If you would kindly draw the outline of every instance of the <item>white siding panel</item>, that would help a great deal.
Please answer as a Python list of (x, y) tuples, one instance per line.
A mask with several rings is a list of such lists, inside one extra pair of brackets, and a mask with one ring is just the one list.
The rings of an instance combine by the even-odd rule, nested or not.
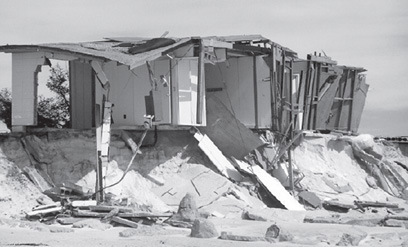
[(43, 53), (12, 53), (12, 92), (13, 96), (12, 107), (12, 125), (17, 126), (28, 126), (37, 124), (36, 108), (37, 100), (37, 80), (36, 71), (38, 66), (44, 63)]

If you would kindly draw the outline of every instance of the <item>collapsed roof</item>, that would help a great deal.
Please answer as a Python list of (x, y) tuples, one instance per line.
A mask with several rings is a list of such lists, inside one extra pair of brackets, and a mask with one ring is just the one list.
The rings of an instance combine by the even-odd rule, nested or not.
[(183, 46), (197, 42), (201, 39), (205, 46), (225, 48), (232, 50), (242, 50), (254, 53), (268, 53), (267, 47), (275, 46), (280, 48), (293, 57), (297, 57), (297, 53), (288, 48), (282, 46), (260, 35), (236, 35), (234, 36), (221, 36), (197, 37), (175, 38), (153, 38), (129, 37), (107, 38), (103, 41), (72, 43), (50, 43), (34, 45), (10, 45), (0, 46), (0, 52), (37, 52), (41, 51), (48, 52), (58, 52), (63, 54), (72, 55), (87, 59), (111, 60), (127, 66), (132, 70), (148, 61), (154, 60), (171, 52)]

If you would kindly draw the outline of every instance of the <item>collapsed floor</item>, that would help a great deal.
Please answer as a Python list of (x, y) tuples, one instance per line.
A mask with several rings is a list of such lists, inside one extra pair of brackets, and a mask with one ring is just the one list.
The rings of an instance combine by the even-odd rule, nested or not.
[[(293, 162), (296, 173), (299, 178), (292, 200), (282, 197), (280, 189), (271, 191), (258, 179), (249, 173), (255, 168), (242, 167), (237, 160), (229, 160), (240, 171), (236, 174), (224, 174), (200, 148), (197, 141), (189, 131), (152, 131), (147, 137), (142, 148), (122, 182), (105, 190), (111, 205), (130, 208), (135, 212), (148, 212), (147, 218), (161, 221), (157, 215), (168, 217), (178, 211), (179, 204), (187, 193), (194, 198), (199, 214), (211, 218), (227, 218), (300, 223), (304, 221), (326, 223), (385, 225), (391, 214), (399, 214), (405, 209), (406, 190), (408, 183), (408, 157), (404, 155), (406, 146), (399, 147), (387, 142), (374, 142), (372, 137), (365, 135), (354, 137), (305, 133), (302, 142), (293, 150)], [(24, 135), (9, 134), (1, 136), (0, 187), (1, 191), (0, 206), (1, 217), (17, 219), (28, 214), (37, 216), (46, 222), (48, 217), (31, 210), (38, 204), (49, 205), (53, 201), (45, 193), (56, 200), (76, 195), (78, 200), (92, 199), (96, 181), (95, 166), (96, 160), (95, 137), (92, 131), (59, 131), (39, 131)], [(107, 185), (115, 183), (121, 178), (133, 153), (123, 140), (121, 131), (114, 131), (112, 135), (108, 170), (104, 181)], [(270, 171), (284, 187), (288, 185), (288, 172), (287, 163), (282, 162)], [(269, 149), (276, 153), (277, 146), (270, 142), (257, 149), (258, 154), (271, 153)], [(270, 163), (274, 157), (263, 155), (257, 157), (259, 165)], [(137, 132), (128, 132), (133, 140), (139, 140), (141, 133)], [(301, 211), (289, 211), (269, 208), (274, 207), (288, 208), (292, 206)], [(191, 228), (191, 224), (184, 225), (177, 221), (173, 225)], [(336, 211), (335, 216), (329, 211), (320, 211), (321, 208)], [(80, 211), (89, 216), (96, 211)], [(406, 226), (404, 217), (398, 226)], [(337, 212), (350, 212), (346, 215), (338, 215)], [(70, 194), (60, 195), (61, 189)], [(313, 211), (302, 211), (303, 207)], [(296, 205), (297, 201), (301, 203), (301, 208)], [(98, 216), (105, 217), (106, 213)]]

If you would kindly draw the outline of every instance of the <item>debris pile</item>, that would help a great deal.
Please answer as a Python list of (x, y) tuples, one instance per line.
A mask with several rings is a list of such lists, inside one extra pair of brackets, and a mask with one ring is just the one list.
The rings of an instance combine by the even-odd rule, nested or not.
[[(170, 146), (174, 133), (159, 138), (155, 147), (141, 148), (142, 152), (122, 181), (115, 186), (109, 187), (123, 177), (126, 159), (131, 157), (132, 151), (119, 136), (113, 135), (111, 159), (104, 177), (105, 191), (105, 201), (99, 204), (95, 199), (96, 172), (92, 169), (93, 155), (84, 155), (91, 147), (92, 135), (80, 135), (76, 133), (54, 133), (29, 135), (21, 138), (22, 142), (16, 142), (17, 137), (9, 137), (2, 144), (3, 155), (1, 165), (3, 177), (1, 186), (11, 193), (7, 200), (3, 195), (0, 205), (14, 205), (24, 211), (27, 220), (51, 224), (56, 223), (74, 228), (88, 227), (103, 230), (116, 226), (132, 228), (120, 233), (122, 237), (132, 237), (142, 227), (164, 227), (168, 226), (191, 229), (190, 237), (211, 238), (239, 241), (267, 241), (272, 242), (287, 241), (300, 244), (306, 238), (286, 228), (288, 224), (328, 224), (379, 227), (390, 227), (407, 228), (408, 220), (405, 203), (408, 173), (405, 166), (406, 158), (399, 149), (387, 142), (375, 142), (371, 136), (364, 135), (355, 137), (312, 133), (302, 133), (302, 140), (292, 152), (292, 166), (299, 178), (293, 191), (288, 191), (289, 167), (288, 157), (280, 149), (268, 132), (260, 136), (265, 143), (241, 159), (226, 156), (206, 134), (196, 130), (193, 135), (187, 132), (182, 134), (184, 139), (180, 139)], [(245, 234), (228, 230), (214, 223), (214, 219), (241, 219), (269, 223), (262, 234)], [(335, 243), (342, 244), (359, 243), (364, 241), (368, 235), (364, 233), (355, 238), (347, 231), (338, 236)], [(24, 195), (28, 190), (32, 195), (26, 204), (18, 200), (18, 195)], [(12, 213), (2, 210), (2, 217), (18, 216), (19, 212)], [(20, 187), (8, 188), (9, 181), (18, 181)], [(81, 147), (83, 151), (66, 147), (72, 142)], [(22, 154), (5, 147), (7, 143), (24, 153)], [(70, 180), (62, 178), (71, 174)], [(77, 164), (62, 168), (69, 163)], [(74, 158), (71, 152), (77, 152)]]

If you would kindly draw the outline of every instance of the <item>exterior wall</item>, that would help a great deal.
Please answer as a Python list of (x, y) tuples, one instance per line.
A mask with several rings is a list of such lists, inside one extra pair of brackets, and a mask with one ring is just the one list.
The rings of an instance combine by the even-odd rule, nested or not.
[(207, 94), (212, 94), (221, 100), (221, 101), (236, 118), (246, 126), (252, 128), (256, 126), (255, 113), (254, 75), (254, 61), (253, 57), (241, 57), (237, 58), (230, 58), (224, 63), (219, 63), (215, 65), (207, 64), (205, 65), (206, 85)]
[[(202, 124), (197, 124), (197, 105), (198, 93), (197, 89), (198, 83), (198, 66), (199, 62), (197, 57), (190, 57), (192, 58), (176, 59), (172, 61), (172, 88), (173, 116), (172, 123), (176, 125), (197, 126), (202, 126), (206, 124), (206, 107), (205, 96), (203, 100)], [(205, 83), (205, 78), (202, 83)]]
[(95, 84), (92, 67), (89, 63), (84, 63), (77, 61), (70, 61), (70, 102), (71, 124), (71, 128), (76, 129), (89, 129), (95, 126), (95, 115), (94, 106), (95, 98), (94, 90)]
[(261, 56), (255, 57), (256, 65), (256, 87), (257, 95), (256, 93), (257, 103), (257, 127), (262, 128), (271, 128), (272, 124), (272, 120), (271, 87), (271, 75), (269, 66), (267, 65), (265, 61)]
[(12, 126), (28, 126), (37, 125), (37, 88), (38, 84), (37, 80), (37, 76), (44, 62), (44, 53), (12, 53), (12, 92), (13, 96), (12, 105)]
[[(146, 97), (149, 96), (152, 88), (150, 83), (148, 69), (146, 65), (141, 66), (136, 68), (131, 71), (126, 66), (120, 65), (119, 66), (114, 62), (109, 62), (104, 64), (103, 69), (110, 83), (109, 101), (111, 101), (114, 105), (112, 111), (113, 123), (113, 127), (143, 125), (144, 120), (144, 116), (146, 113)], [(161, 96), (161, 104), (163, 115), (161, 121), (157, 122), (157, 124), (170, 124), (170, 96), (169, 87), (164, 87), (160, 82), (160, 75), (164, 75), (167, 81), (170, 81), (170, 64), (168, 59), (151, 62), (152, 70), (158, 82), (157, 84), (158, 90)], [(100, 87), (96, 87), (97, 90), (96, 103), (102, 105), (102, 94), (104, 90)]]

